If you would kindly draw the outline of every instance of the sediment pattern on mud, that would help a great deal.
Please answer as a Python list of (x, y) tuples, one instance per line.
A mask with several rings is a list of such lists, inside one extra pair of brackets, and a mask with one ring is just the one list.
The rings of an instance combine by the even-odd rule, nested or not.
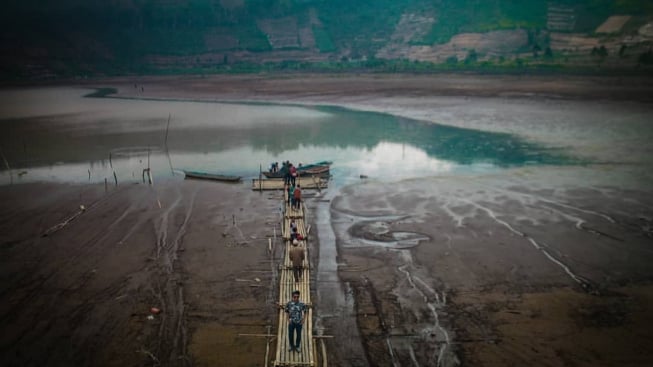
[[(332, 219), (343, 264), (339, 273), (355, 290), (358, 323), (371, 364), (405, 365), (427, 365), (436, 361), (438, 366), (451, 366), (478, 359), (469, 351), (481, 342), (487, 350), (509, 336), (495, 321), (499, 314), (521, 306), (526, 295), (553, 289), (570, 289), (579, 294), (589, 294), (598, 303), (616, 304), (613, 288), (628, 282), (642, 283), (652, 278), (646, 263), (652, 258), (648, 243), (650, 236), (643, 222), (651, 216), (651, 203), (644, 192), (595, 187), (558, 186), (554, 191), (546, 187), (546, 180), (535, 181), (516, 175), (509, 179), (490, 176), (433, 179), (428, 186), (421, 180), (404, 181), (399, 185), (374, 181), (346, 187), (332, 203)], [(408, 247), (386, 246), (394, 241), (393, 233), (418, 233), (422, 236), (416, 245)], [(522, 353), (521, 345), (506, 353), (497, 355), (497, 360), (510, 361), (517, 357), (510, 353)], [(497, 292), (511, 292), (507, 301), (491, 305)], [(634, 212), (623, 211), (632, 200), (642, 205)], [(533, 310), (529, 322), (536, 322), (539, 317)], [(520, 318), (526, 311), (520, 310), (510, 314)], [(470, 299), (477, 299), (478, 305), (470, 304)], [(596, 306), (607, 311), (611, 306)]]
[[(158, 343), (156, 351), (156, 355), (163, 357), (168, 361), (179, 361), (179, 365), (189, 365), (191, 362), (186, 350), (188, 341), (183, 283), (181, 277), (181, 269), (177, 261), (179, 249), (183, 246), (183, 239), (193, 211), (197, 191), (192, 192), (190, 198), (186, 198), (177, 190), (170, 206), (162, 212), (154, 224), (156, 235), (156, 254), (152, 271), (155, 275), (151, 289), (155, 298), (159, 300), (160, 307), (167, 311), (162, 315), (158, 331)], [(179, 208), (183, 200), (186, 208)], [(171, 214), (176, 216), (172, 218), (178, 221), (170, 221)], [(175, 215), (179, 210), (181, 215)]]

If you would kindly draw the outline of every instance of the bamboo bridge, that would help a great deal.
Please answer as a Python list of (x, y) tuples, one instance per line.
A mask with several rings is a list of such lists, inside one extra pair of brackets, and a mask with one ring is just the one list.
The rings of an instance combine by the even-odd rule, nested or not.
[[(299, 366), (306, 367), (327, 366), (326, 346), (323, 339), (332, 336), (314, 335), (313, 320), (313, 307), (310, 288), (311, 272), (309, 240), (310, 226), (306, 225), (304, 197), (303, 194), (301, 204), (297, 209), (288, 204), (288, 193), (282, 179), (264, 179), (252, 180), (252, 189), (257, 191), (270, 190), (283, 190), (283, 196), (284, 204), (281, 237), (283, 245), (283, 253), (279, 268), (279, 291), (277, 307), (278, 311), (278, 329), (276, 335), (270, 332), (270, 325), (266, 334), (239, 334), (243, 336), (266, 337), (268, 341), (265, 360), (265, 367), (268, 367), (270, 347), (276, 338), (276, 351), (272, 365), (276, 367), (286, 367)], [(296, 290), (300, 291), (300, 299), (307, 307), (301, 334), (301, 344), (299, 352), (291, 351), (288, 338), (288, 316), (285, 311), (285, 306), (292, 298), (292, 292)], [(297, 231), (303, 239), (297, 245), (304, 249), (305, 253), (301, 278), (299, 282), (294, 281), (292, 262), (289, 255), (292, 245), (290, 237), (292, 220), (294, 220), (297, 227)], [(327, 187), (328, 180), (316, 177), (302, 177), (296, 179), (304, 194), (306, 189), (315, 189), (320, 190)], [(317, 341), (320, 341), (320, 356), (317, 352)], [(270, 238), (269, 248), (272, 254), (272, 243)]]
[[(288, 203), (288, 192), (284, 189), (284, 212), (282, 234), (284, 249), (283, 260), (280, 268), (279, 295), (279, 307), (276, 357), (273, 366), (316, 366), (316, 342), (313, 336), (313, 311), (311, 299), (309, 251), (303, 201), (299, 208), (292, 208)], [(301, 334), (301, 345), (300, 352), (289, 351), (290, 347), (288, 339), (288, 317), (284, 308), (287, 302), (291, 299), (291, 293), (297, 289), (300, 293), (300, 299), (307, 307)], [(305, 250), (305, 256), (301, 279), (296, 283), (293, 276), (292, 263), (289, 256), (291, 246), (290, 233), (290, 223), (292, 219), (296, 222), (298, 232), (304, 239), (299, 241), (299, 246)]]

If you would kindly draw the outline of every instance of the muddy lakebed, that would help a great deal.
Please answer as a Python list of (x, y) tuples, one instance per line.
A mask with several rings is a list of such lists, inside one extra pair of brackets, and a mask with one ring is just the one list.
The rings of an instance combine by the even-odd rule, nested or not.
[[(263, 365), (265, 339), (237, 337), (239, 333), (265, 333), (267, 325), (275, 326), (275, 266), (280, 246), (268, 254), (267, 239), (279, 229), (280, 193), (252, 193), (249, 180), (275, 161), (311, 162), (333, 160), (329, 190), (309, 195), (307, 207), (314, 234), (314, 296), (317, 327), (335, 338), (326, 340), (332, 366), (401, 365), (444, 366), (542, 365), (547, 366), (644, 365), (651, 362), (651, 334), (653, 215), (653, 129), (650, 104), (622, 101), (456, 96), (294, 96), (270, 95), (240, 103), (220, 91), (197, 91), (172, 98), (163, 84), (109, 83), (118, 93), (110, 98), (84, 98), (90, 89), (77, 87), (3, 89), (0, 144), (5, 162), (0, 175), (2, 203), (2, 290), (6, 300), (1, 315), (6, 326), (1, 345), (3, 358), (12, 365)], [(213, 171), (244, 176), (243, 184), (230, 185), (183, 180), (182, 169)], [(53, 235), (41, 235), (78, 212), (81, 203), (88, 209)], [(153, 171), (154, 185), (143, 184), (143, 169)], [(152, 305), (165, 310), (153, 320), (147, 318)]]

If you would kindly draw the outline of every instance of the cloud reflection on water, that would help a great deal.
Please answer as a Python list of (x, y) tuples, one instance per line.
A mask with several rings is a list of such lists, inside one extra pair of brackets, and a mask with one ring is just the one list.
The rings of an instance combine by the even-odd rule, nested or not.
[[(484, 171), (510, 166), (566, 163), (556, 150), (530, 143), (510, 134), (484, 132), (428, 123), (376, 113), (364, 113), (329, 107), (309, 108), (294, 106), (177, 101), (132, 100), (105, 98), (81, 98), (89, 91), (70, 88), (47, 88), (2, 92), (8, 101), (23, 100), (10, 109), (0, 112), (0, 123), (4, 133), (0, 138), (3, 151), (14, 169), (27, 172), (20, 180), (88, 181), (88, 169), (93, 182), (102, 181), (104, 177), (112, 178), (114, 169), (120, 180), (138, 179), (147, 165), (144, 161), (147, 150), (151, 152), (149, 159), (154, 175), (160, 178), (172, 176), (170, 165), (177, 169), (200, 170), (253, 177), (258, 175), (259, 167), (266, 170), (271, 162), (289, 160), (295, 163), (311, 163), (324, 160), (334, 161), (333, 171), (344, 181), (356, 179), (362, 174), (376, 179), (397, 179), (445, 174), (456, 171)], [(6, 171), (0, 171), (0, 183), (8, 183), (12, 179)], [(139, 153), (127, 156), (116, 153), (138, 147)], [(166, 132), (166, 121), (170, 113), (172, 119), (169, 136)], [(113, 166), (108, 169), (106, 163), (110, 158)]]

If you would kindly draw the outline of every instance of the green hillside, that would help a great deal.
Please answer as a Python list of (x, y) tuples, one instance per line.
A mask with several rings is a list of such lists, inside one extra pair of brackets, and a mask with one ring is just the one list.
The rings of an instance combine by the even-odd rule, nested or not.
[[(41, 74), (51, 76), (135, 73), (177, 72), (185, 70), (235, 70), (240, 64), (279, 63), (307, 66), (305, 60), (322, 65), (346, 61), (367, 60), (366, 67), (377, 65), (371, 62), (385, 46), (431, 46), (445, 44), (458, 34), (523, 29), (533, 34), (539, 34), (552, 24), (552, 5), (574, 15), (568, 28), (558, 32), (590, 34), (611, 15), (631, 15), (632, 19), (619, 32), (635, 34), (641, 26), (653, 20), (653, 2), (630, 0), (571, 0), (518, 2), (510, 0), (196, 0), (111, 0), (96, 2), (73, 0), (50, 2), (35, 0), (10, 0), (5, 2), (0, 16), (3, 56), (0, 66), (0, 75), (4, 78), (27, 77)], [(411, 29), (410, 19), (416, 17), (424, 21), (410, 38), (398, 41), (397, 28), (404, 18), (405, 29)], [(542, 41), (530, 41), (526, 48), (536, 46), (544, 51), (548, 41), (543, 35)], [(518, 57), (505, 54), (504, 58)]]

